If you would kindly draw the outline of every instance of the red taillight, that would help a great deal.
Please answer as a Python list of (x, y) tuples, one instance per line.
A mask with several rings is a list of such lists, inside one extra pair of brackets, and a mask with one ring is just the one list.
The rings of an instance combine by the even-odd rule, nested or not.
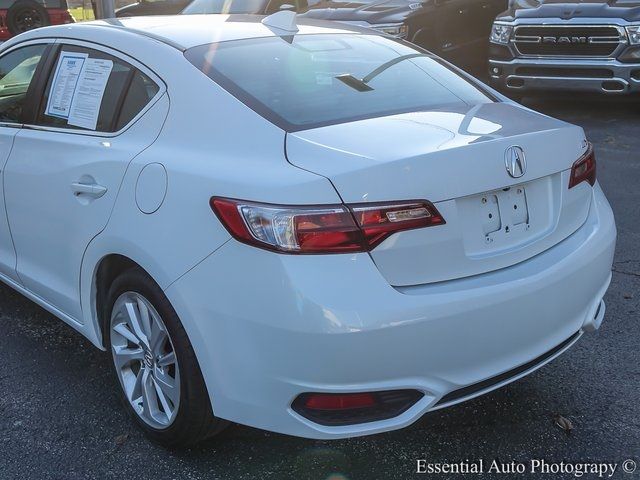
[(247, 227), (241, 215), (239, 214), (237, 202), (230, 200), (219, 198), (212, 198), (210, 202), (211, 207), (225, 227), (235, 238), (249, 240), (251, 236)]
[(304, 407), (308, 409), (317, 410), (336, 410), (371, 407), (377, 403), (374, 397), (371, 393), (356, 393), (354, 394), (309, 394), (304, 401)]
[(349, 212), (343, 211), (331, 211), (324, 213), (294, 215), (293, 220), (293, 228), (300, 251), (312, 253), (330, 252), (345, 252), (358, 251), (362, 249), (361, 236)]
[(370, 251), (395, 232), (444, 224), (444, 220), (432, 204), (425, 201), (415, 201), (399, 203), (315, 206), (280, 206), (213, 197), (210, 202), (211, 207), (228, 231), (239, 241), (262, 248), (289, 253), (344, 253)]
[(592, 146), (590, 143), (587, 152), (572, 165), (571, 174), (569, 185), (569, 189), (585, 181), (589, 183), (592, 187), (596, 181), (596, 163), (595, 154)]
[(367, 205), (351, 206), (355, 218), (364, 235), (366, 242), (371, 250), (395, 232), (445, 224), (444, 219), (430, 202), (421, 201), (398, 204), (382, 205)]
[(239, 241), (262, 248), (291, 253), (341, 253), (363, 251), (362, 235), (349, 211), (344, 206), (314, 207), (293, 207), (279, 206), (212, 197), (210, 205), (230, 233)]

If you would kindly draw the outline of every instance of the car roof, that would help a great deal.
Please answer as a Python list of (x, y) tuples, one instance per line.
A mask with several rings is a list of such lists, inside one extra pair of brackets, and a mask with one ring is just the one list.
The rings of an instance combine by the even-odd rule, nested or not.
[[(108, 19), (62, 26), (47, 27), (33, 31), (32, 37), (54, 37), (58, 36), (66, 38), (72, 37), (74, 31), (98, 28), (111, 28), (150, 37), (183, 50), (199, 45), (234, 40), (267, 37), (284, 36), (288, 34), (260, 23), (264, 16), (237, 14), (228, 15), (220, 14), (199, 15), (148, 16)], [(364, 32), (376, 34), (374, 31), (354, 26), (310, 19), (297, 18), (299, 31), (295, 35), (338, 33), (349, 33)], [(42, 32), (38, 36), (35, 32)]]

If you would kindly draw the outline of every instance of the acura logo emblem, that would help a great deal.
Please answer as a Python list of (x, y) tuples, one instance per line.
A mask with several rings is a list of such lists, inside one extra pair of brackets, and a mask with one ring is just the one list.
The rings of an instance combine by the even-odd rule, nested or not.
[(522, 177), (526, 172), (526, 161), (524, 151), (521, 146), (511, 146), (506, 150), (505, 155), (505, 166), (507, 171), (511, 177), (516, 178)]
[(149, 350), (145, 350), (144, 355), (144, 362), (147, 368), (152, 368), (153, 366), (153, 355)]

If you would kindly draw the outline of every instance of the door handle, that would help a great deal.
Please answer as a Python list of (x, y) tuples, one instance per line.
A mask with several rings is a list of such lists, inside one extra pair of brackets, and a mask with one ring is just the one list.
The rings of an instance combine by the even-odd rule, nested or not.
[(78, 182), (71, 184), (71, 189), (75, 196), (88, 196), (96, 199), (101, 197), (107, 192), (107, 188), (103, 186), (96, 183), (83, 183)]

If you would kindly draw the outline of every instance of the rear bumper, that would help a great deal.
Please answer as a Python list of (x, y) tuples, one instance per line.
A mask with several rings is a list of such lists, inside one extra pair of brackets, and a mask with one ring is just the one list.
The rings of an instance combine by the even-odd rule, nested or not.
[[(597, 329), (604, 313), (602, 298), (610, 281), (616, 234), (613, 214), (599, 186), (595, 187), (588, 220), (579, 230), (559, 244), (529, 260), (495, 272), (459, 280), (401, 288), (391, 287), (382, 277), (368, 255), (293, 256), (277, 255), (231, 241), (168, 288), (167, 294), (183, 322), (196, 351), (216, 415), (242, 424), (309, 438), (340, 438), (375, 433), (405, 427), (427, 412), (471, 398), (524, 376), (567, 350), (584, 331)], [(343, 426), (319, 426), (291, 410), (293, 400), (303, 392), (356, 392), (413, 389), (425, 393), (421, 400), (397, 417), (375, 422)]]
[[(540, 90), (553, 91), (575, 91), (611, 94), (626, 94), (640, 91), (640, 64), (634, 64), (622, 63), (614, 59), (608, 60), (553, 59), (531, 58), (517, 58), (512, 60), (505, 61), (493, 59), (489, 59), (489, 76), (491, 85), (500, 90), (514, 93)], [(494, 72), (495, 68), (499, 69), (499, 75)]]

